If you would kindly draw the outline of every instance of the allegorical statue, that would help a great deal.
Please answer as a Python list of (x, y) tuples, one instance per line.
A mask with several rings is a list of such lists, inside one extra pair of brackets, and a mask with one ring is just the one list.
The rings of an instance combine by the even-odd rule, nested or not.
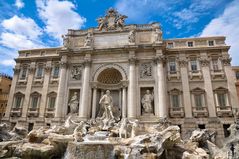
[(131, 30), (129, 33), (128, 38), (129, 43), (135, 43), (135, 30)]
[(153, 94), (150, 93), (150, 90), (147, 90), (145, 95), (143, 97), (141, 101), (143, 108), (143, 113), (153, 113), (153, 108), (152, 103), (154, 99), (154, 98)]
[(105, 95), (102, 96), (99, 102), (99, 103), (103, 108), (104, 110), (103, 117), (109, 119), (114, 119), (113, 112), (112, 113), (113, 103), (113, 99), (111, 95), (110, 96), (110, 92), (111, 91), (107, 90)]
[(90, 47), (91, 46), (93, 41), (92, 34), (90, 33), (88, 33), (85, 39), (84, 47)]
[(68, 104), (69, 108), (70, 106), (70, 113), (73, 114), (78, 113), (78, 104), (79, 106), (78, 93), (76, 92), (74, 92), (74, 94), (71, 98), (69, 103)]

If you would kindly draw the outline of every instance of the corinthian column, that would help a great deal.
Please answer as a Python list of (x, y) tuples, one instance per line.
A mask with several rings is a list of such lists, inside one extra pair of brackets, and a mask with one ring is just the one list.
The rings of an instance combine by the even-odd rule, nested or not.
[(189, 81), (188, 74), (188, 68), (187, 70), (188, 65), (188, 61), (185, 56), (185, 54), (181, 54), (179, 61), (181, 76), (182, 81), (183, 95), (184, 107), (185, 113), (185, 117), (187, 118), (191, 118), (192, 116), (192, 111), (190, 95)]
[[(203, 52), (200, 54), (201, 56), (200, 60), (201, 64), (202, 70), (204, 81), (204, 86), (206, 94), (204, 95), (206, 95), (207, 105), (209, 116), (210, 117), (216, 117), (216, 113), (214, 97), (213, 89), (212, 85), (210, 69), (210, 61), (208, 59), (206, 52)], [(217, 103), (217, 100), (216, 101)]]
[(125, 118), (126, 118), (126, 117), (127, 109), (126, 111), (127, 107), (127, 102), (126, 91), (126, 87), (123, 87), (122, 94), (122, 117)]
[[(136, 108), (136, 78), (135, 76), (136, 72), (136, 68), (135, 64), (136, 60), (134, 56), (132, 57), (130, 57), (129, 62), (129, 77), (128, 94), (128, 118), (136, 118), (136, 111), (137, 113)], [(133, 51), (132, 55), (134, 53)]]
[(97, 100), (96, 102), (97, 94), (97, 88), (95, 85), (93, 88), (93, 95), (92, 108), (92, 118), (95, 119), (96, 115), (96, 108)]
[(165, 79), (164, 66), (163, 61), (164, 63), (164, 57), (161, 50), (157, 50), (157, 53), (155, 53), (160, 55), (156, 55), (156, 60), (155, 58), (156, 64), (157, 76), (156, 80), (157, 78), (158, 85), (157, 83), (158, 99), (158, 116), (161, 118), (167, 117), (167, 111), (166, 94), (166, 83)]
[(91, 64), (90, 60), (85, 60), (84, 66), (85, 66), (84, 68), (83, 79), (81, 93), (80, 103), (79, 108), (79, 117), (84, 120), (87, 119), (88, 115), (87, 116), (88, 112), (88, 108), (90, 108), (89, 96), (90, 94), (90, 64)]
[(32, 86), (34, 76), (35, 70), (35, 68), (36, 62), (32, 62), (29, 69), (29, 72), (27, 80), (27, 85), (25, 93), (25, 99), (23, 104), (22, 115), (23, 118), (26, 118), (27, 116), (28, 107), (30, 103), (30, 98)]
[(58, 93), (57, 96), (56, 104), (55, 117), (58, 118), (62, 118), (63, 116), (62, 112), (63, 108), (63, 105), (65, 97), (64, 94), (66, 82), (66, 78), (67, 74), (66, 76), (67, 66), (67, 56), (65, 55), (66, 56), (62, 56), (61, 62), (60, 65), (61, 69), (59, 79)]
[(51, 71), (51, 61), (47, 61), (45, 68), (44, 81), (42, 91), (42, 95), (40, 104), (39, 113), (39, 117), (43, 119), (44, 117), (44, 113), (46, 112), (44, 112), (47, 106), (47, 98), (49, 83)]

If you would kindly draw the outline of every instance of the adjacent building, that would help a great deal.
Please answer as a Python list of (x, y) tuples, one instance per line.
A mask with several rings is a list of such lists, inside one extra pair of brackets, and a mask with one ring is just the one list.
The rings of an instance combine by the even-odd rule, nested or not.
[(6, 109), (8, 100), (8, 97), (10, 90), (12, 79), (13, 78), (5, 74), (0, 73), (0, 121), (5, 114)]
[(239, 66), (233, 66), (233, 70), (235, 71), (236, 81), (236, 85), (238, 100), (239, 98)]
[[(84, 30), (71, 30), (63, 37), (64, 45), (60, 47), (25, 50), (21, 50), (17, 59), (6, 113), (4, 120), (14, 124), (18, 123), (26, 126), (30, 129), (44, 125), (57, 124), (63, 123), (67, 115), (71, 112), (69, 102), (73, 96), (78, 95), (78, 116), (81, 121), (97, 117), (100, 110), (99, 100), (106, 90), (110, 90), (114, 106), (120, 110), (121, 118), (139, 119), (142, 129), (146, 128), (148, 124), (158, 123), (161, 118), (168, 118), (172, 123), (180, 126), (183, 136), (187, 136), (190, 131), (196, 128), (206, 128), (217, 132), (217, 137), (222, 138), (228, 135), (227, 128), (234, 122), (233, 113), (239, 108), (237, 92), (235, 82), (235, 74), (230, 64), (231, 59), (228, 53), (230, 46), (225, 44), (225, 36), (173, 39), (163, 40), (161, 27), (158, 23), (139, 25), (124, 25), (125, 17), (110, 8), (105, 16), (98, 19), (99, 24), (98, 28), (91, 28)], [(147, 93), (151, 95), (147, 106), (152, 108), (146, 110), (142, 99)]]

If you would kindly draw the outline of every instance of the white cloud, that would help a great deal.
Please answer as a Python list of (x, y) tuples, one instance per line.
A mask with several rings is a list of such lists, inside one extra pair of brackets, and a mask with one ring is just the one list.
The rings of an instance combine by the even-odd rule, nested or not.
[(51, 1), (45, 0), (36, 0), (36, 2), (40, 18), (42, 19), (46, 26), (45, 29), (46, 32), (53, 37), (61, 41), (61, 36), (62, 34), (66, 34), (68, 29), (79, 29), (83, 26), (86, 21), (86, 19), (78, 14), (75, 10), (74, 10), (76, 6), (71, 2), (69, 1), (49, 0)]
[(23, 35), (27, 36), (29, 38), (36, 39), (38, 36), (42, 34), (42, 29), (37, 25), (33, 19), (24, 17), (19, 17), (16, 15), (13, 16), (13, 17), (9, 19), (3, 20), (3, 22), (1, 23), (5, 30), (12, 32), (16, 34)]
[(205, 0), (201, 0), (199, 1), (192, 1), (190, 5), (187, 7), (179, 11), (175, 11), (175, 12), (171, 14), (174, 16), (173, 21), (176, 27), (176, 28), (180, 29), (184, 26), (190, 24), (198, 22), (200, 17), (210, 14), (212, 14), (214, 13), (210, 10), (217, 7), (218, 7), (224, 3), (226, 1), (224, 0), (219, 1)]
[(235, 0), (232, 2), (225, 8), (224, 13), (217, 18), (213, 19), (203, 30), (201, 34), (201, 36), (216, 36), (214, 35), (226, 36), (226, 43), (229, 45), (231, 45), (231, 49), (229, 51), (232, 57), (232, 64), (235, 65), (239, 65), (239, 46), (238, 42), (239, 32), (239, 10), (238, 8), (239, 4), (239, 0)]
[(3, 46), (17, 50), (22, 49), (27, 49), (40, 48), (44, 46), (40, 44), (38, 44), (40, 43), (31, 39), (28, 39), (26, 36), (18, 34), (6, 32), (4, 33), (2, 33), (0, 37), (1, 38), (0, 42)]
[(15, 50), (24, 49), (28, 49), (42, 47), (44, 46), (41, 44), (40, 35), (42, 35), (42, 29), (37, 25), (33, 19), (25, 17), (19, 17), (16, 15), (15, 14), (12, 18), (3, 20), (1, 24), (3, 28), (3, 31), (0, 36), (0, 44), (1, 44), (5, 47), (7, 47)]
[(8, 66), (13, 66), (11, 67), (15, 66), (16, 63), (15, 62), (13, 59), (7, 59), (5, 60), (1, 60), (0, 63), (1, 65)]
[(24, 4), (22, 0), (16, 0), (15, 2), (15, 6), (19, 9), (23, 8), (24, 6)]

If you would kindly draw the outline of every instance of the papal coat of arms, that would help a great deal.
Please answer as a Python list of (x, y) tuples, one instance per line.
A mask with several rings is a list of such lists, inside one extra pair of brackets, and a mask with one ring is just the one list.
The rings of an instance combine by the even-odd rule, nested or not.
[(111, 8), (108, 11), (107, 9), (106, 15), (103, 17), (101, 17), (97, 19), (98, 23), (98, 27), (99, 31), (104, 30), (102, 29), (106, 30), (110, 30), (123, 29), (125, 20), (127, 17), (127, 16), (119, 14), (115, 9)]

